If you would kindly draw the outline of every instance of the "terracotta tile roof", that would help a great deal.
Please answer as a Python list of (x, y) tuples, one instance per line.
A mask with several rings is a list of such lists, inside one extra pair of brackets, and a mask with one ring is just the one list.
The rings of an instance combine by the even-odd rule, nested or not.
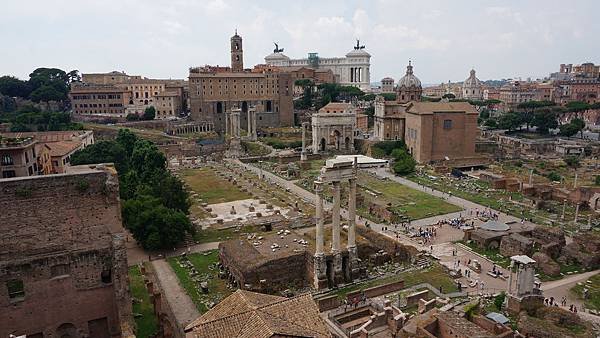
[(318, 309), (310, 293), (291, 298), (268, 295), (241, 290), (237, 291), (225, 299), (186, 327), (187, 337), (218, 338), (222, 337), (233, 338), (266, 338), (276, 336), (303, 337), (313, 337), (318, 338), (331, 336), (319, 314)]
[(81, 147), (82, 143), (79, 141), (60, 141), (56, 142), (52, 142), (46, 143), (50, 149), (50, 156), (52, 157), (61, 156), (65, 156), (77, 150)]

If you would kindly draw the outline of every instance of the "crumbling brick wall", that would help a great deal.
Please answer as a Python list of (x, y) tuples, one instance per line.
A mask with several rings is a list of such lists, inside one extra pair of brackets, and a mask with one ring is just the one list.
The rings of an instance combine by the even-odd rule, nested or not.
[[(118, 193), (118, 182), (114, 168), (108, 167), (101, 170), (89, 169), (73, 174), (30, 177), (0, 181), (0, 208), (3, 212), (0, 224), (0, 324), (0, 336), (6, 337), (10, 334), (29, 335), (41, 333), (45, 336), (61, 336), (57, 328), (66, 322), (74, 326), (78, 334), (93, 337), (121, 334), (121, 326), (131, 324), (131, 302), (128, 288), (127, 263)], [(15, 280), (22, 281), (24, 289), (24, 297), (10, 297), (5, 283)]]

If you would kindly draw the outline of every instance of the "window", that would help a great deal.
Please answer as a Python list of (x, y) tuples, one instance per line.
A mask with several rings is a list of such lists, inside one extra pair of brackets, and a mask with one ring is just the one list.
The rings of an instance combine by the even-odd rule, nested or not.
[(452, 120), (444, 120), (443, 124), (443, 128), (446, 129), (451, 129), (452, 127)]
[(17, 300), (21, 299), (25, 297), (24, 285), (22, 280), (13, 279), (6, 282), (6, 284), (8, 291), (9, 299), (13, 300)]
[(109, 269), (105, 270), (104, 269), (101, 273), (101, 281), (106, 284), (111, 283), (112, 281), (111, 270)]
[(63, 276), (71, 274), (70, 273), (70, 268), (69, 264), (59, 264), (51, 267), (51, 277)]
[(2, 171), (2, 178), (9, 178), (16, 177), (16, 172), (13, 170)]
[(7, 154), (3, 154), (1, 160), (1, 164), (4, 165), (13, 165), (14, 163), (12, 156), (11, 156)]

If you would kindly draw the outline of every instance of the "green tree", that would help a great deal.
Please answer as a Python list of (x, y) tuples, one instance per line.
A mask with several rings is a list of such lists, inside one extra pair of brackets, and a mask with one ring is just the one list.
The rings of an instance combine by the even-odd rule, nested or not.
[(501, 293), (497, 295), (494, 299), (494, 305), (498, 311), (502, 310), (502, 306), (504, 302), (506, 296), (505, 292), (501, 292)]
[(581, 134), (581, 138), (583, 138), (583, 131), (586, 125), (584, 120), (580, 118), (573, 118), (570, 123), (574, 125), (578, 130)]
[(395, 101), (397, 99), (397, 95), (394, 93), (382, 93), (379, 95), (383, 96), (385, 101)]
[(558, 123), (556, 115), (553, 111), (549, 110), (539, 110), (534, 113), (533, 121), (532, 119), (532, 125), (536, 126), (538, 133), (543, 134), (548, 134), (550, 129), (556, 128), (558, 127)]
[(562, 178), (559, 174), (553, 171), (547, 175), (547, 178), (551, 180), (551, 181), (560, 182)]
[(77, 165), (101, 163), (114, 163), (118, 172), (126, 172), (127, 170), (128, 162), (127, 155), (124, 149), (118, 142), (101, 140), (75, 153), (71, 157), (71, 162), (73, 165)]
[(579, 130), (576, 125), (575, 125), (571, 123), (567, 123), (559, 126), (559, 131), (558, 135), (567, 137), (571, 137), (579, 132)]
[(126, 115), (126, 120), (129, 121), (136, 121), (140, 120), (140, 118), (138, 114), (134, 113), (130, 113)]
[(152, 106), (146, 108), (142, 117), (143, 120), (154, 120), (154, 119), (156, 115), (156, 109)]
[(485, 121), (484, 126), (488, 127), (492, 129), (494, 129), (498, 128), (498, 124), (496, 119), (494, 118), (489, 118)]
[(590, 109), (590, 105), (584, 102), (578, 101), (571, 101), (566, 104), (565, 107), (568, 112), (579, 112), (584, 111)]
[(406, 175), (411, 173), (415, 171), (416, 161), (412, 157), (404, 148), (398, 148), (393, 151), (391, 155), (394, 159), (394, 162), (392, 168), (395, 174), (400, 175)]
[(0, 79), (0, 93), (10, 97), (18, 97), (25, 98), (29, 97), (30, 93), (31, 93), (31, 89), (27, 81), (24, 81), (12, 76), (2, 76)]
[(572, 168), (576, 168), (580, 166), (580, 158), (576, 156), (570, 155), (572, 156), (566, 156), (563, 160), (567, 165), (568, 166)]
[(126, 228), (130, 230), (137, 242), (141, 244), (144, 249), (151, 250), (172, 249), (185, 238), (186, 233), (193, 233), (194, 229), (186, 215), (180, 211), (168, 208), (162, 204), (158, 199), (148, 196), (142, 196), (138, 198), (128, 200), (123, 203), (123, 220)]
[(446, 93), (448, 94), (445, 94), (441, 97), (444, 99), (455, 99), (456, 97), (455, 95), (451, 93)]
[(45, 101), (61, 101), (66, 100), (69, 89), (69, 84), (70, 78), (65, 71), (55, 68), (39, 68), (30, 73), (30, 78), (28, 82), (32, 89), (31, 98), (34, 102)]
[(497, 122), (498, 122), (498, 127), (501, 129), (506, 129), (510, 131), (515, 130), (521, 127), (522, 123), (522, 121), (521, 114), (518, 113), (513, 111), (509, 111), (500, 116), (500, 117)]

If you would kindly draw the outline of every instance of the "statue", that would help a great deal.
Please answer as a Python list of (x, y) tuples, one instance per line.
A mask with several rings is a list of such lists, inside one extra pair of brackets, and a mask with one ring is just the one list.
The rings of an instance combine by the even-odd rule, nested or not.
[(362, 45), (360, 45), (360, 41), (358, 38), (356, 41), (356, 47), (355, 45), (354, 49), (357, 50), (365, 49), (365, 45), (360, 46)]
[(278, 46), (278, 43), (276, 42), (274, 42), (275, 48), (273, 52), (275, 53), (279, 53), (284, 51), (284, 50), (282, 47), (281, 50)]

